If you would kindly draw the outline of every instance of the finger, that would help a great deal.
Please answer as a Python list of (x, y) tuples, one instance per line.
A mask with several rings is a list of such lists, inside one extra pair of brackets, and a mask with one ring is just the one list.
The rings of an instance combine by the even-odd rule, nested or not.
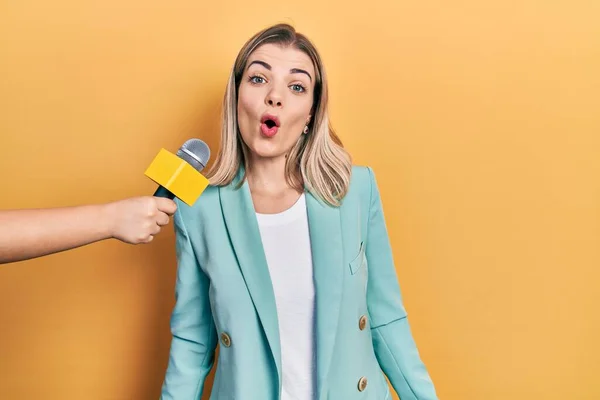
[(151, 235), (156, 235), (161, 232), (161, 227), (158, 225), (154, 225), (154, 227), (152, 229)]
[(154, 237), (153, 235), (149, 235), (149, 237), (143, 242), (145, 243), (149, 243), (153, 241)]
[(166, 225), (170, 222), (170, 218), (167, 214), (160, 212), (156, 219), (156, 223), (160, 226), (162, 226)]
[(161, 211), (165, 213), (170, 215), (174, 214), (177, 209), (177, 207), (176, 203), (172, 200), (165, 198), (156, 197), (156, 200), (157, 208)]

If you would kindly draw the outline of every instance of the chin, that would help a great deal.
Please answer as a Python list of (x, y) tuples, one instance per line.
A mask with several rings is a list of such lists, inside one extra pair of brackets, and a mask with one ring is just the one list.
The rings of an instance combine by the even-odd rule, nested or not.
[(252, 153), (257, 156), (261, 158), (276, 158), (281, 157), (285, 155), (285, 152), (278, 150), (253, 149), (251, 149)]
[(269, 141), (260, 140), (249, 146), (249, 150), (254, 154), (262, 158), (276, 158), (284, 156), (288, 150), (283, 148), (279, 145)]

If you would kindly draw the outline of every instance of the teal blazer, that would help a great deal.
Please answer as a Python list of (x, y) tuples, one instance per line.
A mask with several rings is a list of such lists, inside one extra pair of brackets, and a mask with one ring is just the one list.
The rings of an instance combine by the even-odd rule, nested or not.
[[(214, 364), (216, 345), (220, 344), (210, 400), (279, 400), (282, 377), (281, 354), (275, 300), (252, 201), (247, 182), (236, 188), (243, 174), (241, 168), (234, 182), (228, 186), (207, 188), (195, 205), (190, 207), (179, 201), (174, 220), (178, 264), (175, 293), (176, 300), (171, 319), (172, 342), (161, 396), (163, 400), (200, 400), (206, 377)], [(348, 193), (339, 207), (329, 206), (307, 192), (307, 208), (314, 269), (316, 298), (317, 400), (391, 399), (384, 372), (402, 400), (437, 400), (436, 391), (413, 340), (394, 265), (378, 188), (371, 168), (354, 166)]]

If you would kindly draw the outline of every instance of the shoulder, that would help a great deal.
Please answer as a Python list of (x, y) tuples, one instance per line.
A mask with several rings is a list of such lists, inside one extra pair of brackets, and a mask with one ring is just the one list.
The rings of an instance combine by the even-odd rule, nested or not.
[(369, 186), (372, 180), (373, 172), (372, 168), (370, 166), (356, 165), (352, 165), (351, 180), (350, 184), (365, 185)]
[(352, 170), (350, 182), (349, 192), (351, 191), (366, 192), (370, 194), (373, 190), (376, 190), (376, 183), (375, 174), (373, 168), (369, 166), (353, 165)]
[(186, 221), (197, 219), (202, 217), (202, 214), (206, 213), (210, 213), (210, 209), (214, 211), (215, 207), (220, 207), (219, 196), (219, 188), (216, 186), (209, 185), (200, 195), (194, 204), (188, 205), (176, 197), (175, 201), (177, 205), (176, 217), (179, 217)]
[(357, 165), (353, 165), (352, 168), (349, 186), (343, 203), (353, 203), (357, 201), (361, 204), (366, 207), (370, 205), (373, 191), (376, 191), (375, 175), (373, 169), (369, 166)]

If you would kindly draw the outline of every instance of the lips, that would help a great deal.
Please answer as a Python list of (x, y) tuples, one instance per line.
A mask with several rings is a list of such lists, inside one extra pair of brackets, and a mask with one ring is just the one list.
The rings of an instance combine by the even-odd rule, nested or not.
[(265, 136), (270, 137), (275, 136), (280, 126), (280, 122), (277, 116), (269, 114), (264, 114), (261, 119), (261, 131)]

